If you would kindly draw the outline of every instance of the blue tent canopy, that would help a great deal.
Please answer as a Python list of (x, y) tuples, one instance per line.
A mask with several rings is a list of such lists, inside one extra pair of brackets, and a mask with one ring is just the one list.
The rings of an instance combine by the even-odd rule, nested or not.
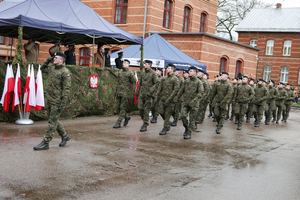
[[(170, 63), (174, 64), (178, 69), (188, 69), (192, 65), (202, 69), (202, 70), (206, 71), (206, 65), (203, 64), (189, 56), (174, 46), (159, 35), (159, 34), (155, 33), (144, 40), (144, 59), (151, 59), (164, 60), (164, 68)], [(131, 58), (140, 59), (141, 52), (140, 49), (140, 45), (132, 45), (119, 51), (115, 52), (111, 54), (111, 58), (118, 58), (118, 53), (122, 51), (124, 58)]]
[(23, 26), (24, 40), (34, 36), (38, 42), (48, 42), (51, 40), (60, 40), (65, 43), (88, 44), (93, 43), (93, 38), (95, 35), (96, 42), (102, 42), (110, 44), (142, 44), (143, 40), (142, 37), (127, 32), (117, 27), (104, 19), (100, 16), (91, 8), (79, 0), (5, 0), (0, 3), (0, 36), (17, 37), (18, 35), (18, 26)]

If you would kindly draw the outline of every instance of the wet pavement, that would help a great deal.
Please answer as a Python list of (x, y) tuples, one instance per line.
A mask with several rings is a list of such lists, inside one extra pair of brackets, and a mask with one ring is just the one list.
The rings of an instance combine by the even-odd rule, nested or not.
[(117, 117), (97, 117), (79, 118), (72, 120), (63, 120), (62, 123), (72, 139), (68, 143), (66, 147), (59, 147), (60, 138), (57, 133), (50, 145), (50, 149), (43, 151), (33, 151), (33, 147), (41, 142), (44, 133), (47, 129), (47, 121), (37, 122), (33, 125), (19, 125), (0, 123), (0, 199), (103, 199), (107, 200), (120, 199), (170, 199), (174, 200), (191, 199), (249, 200), (256, 199), (269, 200), (300, 199), (300, 110), (292, 110), (287, 123), (273, 124), (267, 126), (263, 124), (258, 128), (254, 128), (252, 119), (250, 124), (244, 124), (243, 129), (238, 131), (233, 121), (227, 121), (220, 135), (215, 134), (215, 124), (211, 118), (206, 118), (203, 124), (198, 125), (198, 131), (193, 133), (191, 140), (184, 140), (182, 136), (184, 131), (181, 121), (164, 136), (158, 135), (162, 128), (162, 121), (160, 117), (157, 124), (150, 124), (146, 133), (139, 132), (142, 122), (139, 116), (133, 116), (127, 127), (116, 129), (112, 128), (116, 121)]

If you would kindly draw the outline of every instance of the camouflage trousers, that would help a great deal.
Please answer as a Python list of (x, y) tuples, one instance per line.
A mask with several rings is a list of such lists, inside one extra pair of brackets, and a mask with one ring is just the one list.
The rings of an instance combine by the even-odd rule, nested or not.
[[(189, 133), (191, 134), (194, 129), (196, 121), (196, 119), (198, 108), (196, 107), (186, 106), (182, 106), (181, 113), (181, 120), (182, 118), (183, 125), (187, 131), (187, 133)], [(189, 117), (189, 122), (187, 118), (187, 117)]]
[(201, 101), (199, 105), (198, 113), (197, 116), (196, 120), (198, 121), (200, 120), (204, 120), (205, 116), (205, 113), (209, 102), (207, 101)]
[(277, 110), (275, 118), (276, 121), (279, 121), (281, 118), (283, 107), (284, 106), (277, 106)]
[(244, 122), (245, 114), (247, 113), (248, 109), (248, 103), (235, 103), (234, 108), (234, 110), (233, 108), (237, 121), (238, 119), (238, 125), (241, 126)]
[(153, 97), (152, 102), (151, 109), (152, 117), (156, 119), (159, 115), (157, 108), (158, 109), (157, 103), (154, 103), (154, 99), (155, 100)]
[(176, 121), (177, 122), (180, 116), (181, 110), (181, 102), (179, 102), (175, 103), (173, 118), (175, 122)]
[(44, 140), (45, 143), (49, 143), (52, 139), (54, 135), (55, 132), (57, 131), (61, 137), (63, 137), (67, 135), (67, 134), (64, 128), (59, 120), (59, 118), (63, 110), (61, 110), (60, 105), (50, 105), (47, 107), (48, 123), (49, 128), (45, 135), (43, 140)]
[(116, 98), (117, 104), (117, 113), (119, 113), (119, 117), (117, 121), (117, 123), (121, 123), (123, 119), (127, 118), (128, 117), (127, 113), (126, 113), (129, 101), (129, 98), (127, 97), (118, 97)]
[(223, 103), (225, 104), (214, 105), (214, 111), (215, 119), (217, 120), (218, 128), (219, 129), (221, 129), (223, 126), (225, 122), (225, 118), (228, 112), (228, 105), (227, 103)]
[(292, 107), (292, 106), (293, 105), (289, 104), (290, 105), (284, 104), (282, 111), (283, 111), (282, 114), (283, 120), (287, 120), (289, 117), (289, 113)]
[(260, 123), (263, 117), (263, 114), (265, 110), (265, 106), (263, 105), (261, 105), (253, 104), (252, 111), (256, 122), (259, 123)]
[(151, 109), (152, 105), (152, 97), (146, 95), (146, 96), (139, 97), (138, 101), (138, 105), (140, 116), (141, 117), (143, 121), (143, 125), (146, 126), (150, 125), (149, 124), (149, 113)]
[(252, 118), (253, 112), (253, 105), (254, 104), (250, 103), (248, 105), (248, 110), (246, 114), (247, 121), (248, 120), (250, 120), (251, 116)]
[(276, 105), (273, 103), (267, 103), (265, 109), (266, 122), (270, 122), (273, 117), (274, 121), (276, 118)]
[(170, 118), (174, 113), (174, 108), (175, 104), (174, 103), (170, 103), (167, 105), (166, 106), (164, 105), (165, 101), (160, 100), (157, 106), (158, 106), (158, 113), (160, 114), (164, 121), (164, 129), (168, 129), (170, 126)]
[(209, 103), (209, 113), (212, 117), (213, 113), (213, 108), (212, 103)]
[[(235, 115), (235, 111), (234, 113), (235, 105), (236, 107), (238, 103), (233, 103), (232, 101), (231, 106), (231, 117), (232, 119)], [(246, 110), (245, 115), (247, 112)], [(247, 108), (248, 110), (248, 105)]]

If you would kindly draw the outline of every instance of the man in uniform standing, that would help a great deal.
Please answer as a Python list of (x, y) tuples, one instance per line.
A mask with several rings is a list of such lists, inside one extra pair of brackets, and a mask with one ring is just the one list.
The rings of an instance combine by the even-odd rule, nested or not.
[[(279, 82), (278, 85), (278, 94), (275, 100), (275, 103), (277, 107), (276, 124), (279, 124), (279, 120), (280, 120), (284, 105), (285, 99), (286, 99), (288, 95), (287, 96), (287, 91), (282, 87), (285, 85), (281, 82)], [(272, 120), (273, 124), (275, 121), (276, 120)]]
[(146, 60), (145, 59), (144, 64), (145, 71), (141, 73), (139, 81), (139, 85), (137, 93), (139, 95), (138, 104), (140, 115), (143, 121), (143, 125), (140, 129), (141, 133), (147, 131), (147, 127), (149, 124), (149, 114), (152, 104), (152, 100), (154, 95), (155, 89), (155, 85), (157, 82), (157, 77), (154, 72), (151, 68), (152, 64), (152, 60)]
[(294, 93), (291, 89), (291, 85), (287, 83), (285, 88), (287, 92), (287, 98), (285, 99), (283, 112), (282, 115), (283, 119), (282, 120), (283, 122), (287, 122), (287, 120), (289, 117), (289, 113), (291, 109), (292, 105), (292, 103), (295, 97)]
[(152, 119), (149, 121), (152, 123), (157, 123), (157, 118), (159, 115), (157, 108), (158, 108), (157, 104), (155, 100), (155, 95), (158, 90), (159, 86), (161, 82), (162, 76), (162, 70), (161, 68), (157, 68), (155, 72), (155, 76), (157, 77), (157, 81), (155, 85), (155, 89), (153, 97), (152, 105), (151, 107)]
[(66, 65), (76, 65), (76, 61), (75, 50), (75, 43), (70, 43), (72, 44), (68, 44), (68, 50), (63, 53), (66, 55)]
[(265, 105), (268, 95), (268, 91), (262, 83), (265, 81), (262, 79), (258, 79), (257, 86), (254, 90), (255, 94), (252, 102), (253, 104), (253, 108), (252, 108), (255, 120), (254, 125), (255, 127), (259, 127), (265, 110)]
[(268, 90), (269, 94), (268, 95), (266, 105), (266, 116), (265, 125), (269, 125), (270, 122), (272, 118), (275, 119), (276, 117), (276, 109), (275, 100), (278, 93), (277, 89), (274, 87), (275, 83), (273, 80), (271, 80), (269, 81)]
[(123, 63), (122, 65), (123, 60), (122, 62), (123, 54), (123, 52), (119, 52), (118, 54), (118, 58), (115, 59), (116, 68), (121, 69), (123, 68)]
[[(183, 135), (184, 139), (189, 139), (191, 138), (191, 134), (195, 126), (196, 117), (200, 99), (202, 97), (204, 89), (198, 78), (196, 76), (197, 68), (193, 66), (192, 65), (189, 69), (189, 74), (190, 78), (186, 81), (184, 83), (182, 87), (181, 87), (177, 97), (175, 98), (180, 99), (182, 96), (182, 113), (181, 113), (183, 125), (185, 127), (185, 131)], [(187, 118), (189, 115), (189, 123)]]
[(119, 71), (117, 85), (115, 93), (117, 104), (117, 112), (119, 112), (119, 116), (117, 121), (113, 128), (120, 128), (122, 120), (125, 119), (123, 126), (126, 126), (131, 118), (131, 117), (127, 115), (126, 110), (127, 107), (130, 102), (130, 101), (134, 94), (134, 90), (136, 86), (136, 80), (134, 74), (134, 72), (129, 69), (129, 67), (130, 61), (126, 59), (123, 62), (123, 69)]
[(29, 40), (28, 38), (28, 43), (24, 44), (25, 56), (25, 57), (28, 62), (38, 62), (39, 49), (38, 48), (36, 44), (35, 43), (35, 38), (30, 38)]
[[(177, 126), (177, 123), (180, 116), (181, 110), (181, 101), (177, 101), (175, 104), (173, 116), (173, 122), (169, 125), (173, 126)], [(175, 75), (179, 81), (179, 88), (181, 88), (183, 86), (184, 82), (184, 78), (181, 77), (181, 71), (180, 69), (176, 69), (175, 73), (174, 73)]]
[(109, 52), (110, 48), (108, 47), (104, 49), (105, 52), (104, 53), (105, 59), (104, 64), (105, 62), (105, 67), (110, 68), (111, 66), (110, 57)]
[(164, 121), (164, 126), (162, 130), (159, 134), (160, 135), (166, 135), (167, 131), (171, 130), (170, 129), (170, 118), (174, 110), (175, 103), (174, 98), (178, 93), (179, 87), (179, 80), (175, 77), (174, 72), (176, 69), (175, 65), (171, 64), (168, 64), (167, 71), (167, 76), (163, 77), (159, 86), (158, 91), (156, 95), (155, 101), (159, 102), (158, 103), (158, 111), (159, 113), (162, 117)]
[(59, 52), (62, 53), (62, 51), (60, 47), (60, 40), (55, 41), (52, 43), (54, 43), (54, 47), (53, 45), (49, 50), (49, 53), (52, 58), (55, 54), (55, 53)]
[(223, 126), (225, 122), (225, 117), (227, 113), (228, 108), (228, 104), (231, 98), (232, 98), (233, 90), (231, 84), (229, 84), (227, 80), (228, 76), (228, 73), (226, 72), (222, 72), (221, 78), (221, 82), (217, 85), (216, 86), (212, 92), (213, 105), (214, 109), (215, 118), (218, 124), (217, 125), (216, 133), (219, 134), (221, 133), (221, 129)]
[[(66, 132), (59, 119), (60, 116), (66, 106), (68, 99), (71, 83), (71, 76), (69, 71), (64, 64), (66, 57), (63, 53), (57, 52), (54, 58), (50, 56), (42, 65), (41, 70), (45, 73), (49, 74), (48, 78), (47, 99), (47, 109), (48, 123), (49, 127), (46, 133), (42, 142), (38, 145), (34, 146), (34, 150), (44, 150), (49, 149), (49, 143), (52, 139), (55, 132), (58, 131), (59, 135), (63, 138), (59, 146), (61, 147), (65, 146), (67, 142), (71, 139), (69, 135)], [(53, 65), (49, 65), (50, 62), (53, 62)]]

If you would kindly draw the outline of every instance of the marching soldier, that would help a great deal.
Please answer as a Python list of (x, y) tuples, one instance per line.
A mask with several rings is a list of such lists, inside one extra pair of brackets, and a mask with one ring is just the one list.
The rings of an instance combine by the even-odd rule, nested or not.
[(235, 97), (237, 86), (237, 78), (234, 78), (232, 79), (233, 81), (232, 85), (233, 89), (233, 98), (231, 102), (231, 114), (230, 121), (233, 121), (233, 117), (235, 116), (234, 109), (236, 103), (235, 101)]
[[(177, 126), (177, 123), (180, 116), (181, 108), (181, 101), (177, 101), (175, 104), (175, 106), (173, 116), (173, 122), (169, 125), (173, 126)], [(185, 79), (181, 77), (181, 71), (180, 69), (176, 69), (175, 74), (175, 75), (179, 81), (179, 89), (183, 86), (184, 80)]]
[(291, 85), (287, 83), (285, 88), (287, 92), (287, 98), (285, 99), (283, 112), (282, 115), (283, 119), (282, 120), (283, 122), (287, 122), (288, 116), (289, 118), (289, 113), (291, 109), (292, 105), (292, 103), (295, 97), (294, 93), (291, 89)]
[[(252, 110), (253, 106), (252, 100), (248, 105), (248, 110), (246, 114), (246, 123), (250, 123), (250, 119), (253, 115), (253, 114)], [(249, 85), (254, 89), (256, 88), (255, 83), (254, 85), (255, 81), (255, 80), (251, 78), (250, 80), (249, 78)]]
[[(210, 93), (209, 100), (210, 100), (209, 105), (209, 111), (210, 115), (209, 113), (208, 117), (212, 117), (213, 116), (213, 112), (212, 99), (212, 93)], [(218, 82), (218, 79), (219, 75), (216, 75), (214, 76), (215, 80), (211, 85), (211, 91), (213, 91), (215, 86), (216, 82)]]
[(145, 71), (141, 73), (139, 81), (139, 85), (138, 89), (137, 94), (139, 94), (138, 106), (140, 114), (141, 117), (143, 121), (143, 125), (140, 129), (141, 133), (147, 131), (147, 127), (149, 124), (149, 114), (152, 104), (153, 94), (155, 90), (155, 85), (157, 82), (157, 77), (154, 72), (151, 68), (152, 64), (152, 60), (145, 60), (144, 63)]
[(119, 87), (116, 87), (115, 94), (117, 102), (117, 112), (119, 112), (119, 116), (117, 121), (113, 128), (120, 128), (122, 120), (125, 119), (124, 124), (122, 125), (126, 126), (131, 118), (131, 117), (127, 115), (126, 110), (127, 107), (133, 95), (133, 92), (135, 88), (136, 84), (136, 80), (134, 76), (134, 73), (129, 68), (130, 61), (126, 59), (123, 62), (123, 69), (120, 70), (118, 74), (118, 79), (117, 86)]
[(159, 134), (160, 135), (165, 135), (170, 129), (170, 118), (174, 110), (175, 103), (173, 98), (178, 94), (179, 86), (179, 80), (175, 77), (174, 72), (176, 69), (175, 65), (171, 64), (168, 64), (167, 71), (167, 76), (163, 77), (159, 86), (159, 88), (155, 98), (156, 104), (158, 101), (158, 111), (160, 115), (161, 115), (164, 121), (164, 126), (162, 130)]
[[(278, 94), (275, 100), (275, 103), (277, 107), (276, 124), (279, 124), (279, 121), (281, 117), (282, 111), (284, 106), (285, 100), (286, 99), (288, 95), (287, 96), (287, 91), (283, 89), (283, 85), (285, 85), (281, 82), (279, 82), (278, 85)], [(272, 120), (273, 123), (276, 121)]]
[(253, 112), (255, 119), (254, 126), (259, 128), (265, 108), (265, 103), (267, 99), (268, 93), (268, 91), (262, 83), (265, 80), (261, 79), (258, 79), (257, 86), (254, 90), (255, 94), (252, 102), (253, 104)]
[(205, 116), (206, 109), (208, 104), (211, 90), (211, 86), (208, 80), (204, 78), (205, 72), (201, 69), (199, 69), (197, 75), (201, 82), (203, 86), (204, 90), (203, 95), (201, 101), (199, 105), (199, 110), (197, 116), (196, 123), (202, 124), (204, 120)]
[(268, 89), (269, 92), (266, 103), (266, 109), (265, 114), (266, 112), (266, 117), (265, 124), (268, 125), (270, 124), (271, 118), (275, 119), (276, 117), (276, 110), (275, 99), (278, 93), (277, 89), (274, 87), (275, 83), (272, 79), (271, 81), (270, 79)]
[[(157, 108), (158, 107), (156, 103), (155, 102), (155, 94), (154, 94), (152, 104), (151, 111), (152, 115), (152, 119), (149, 121), (152, 123), (157, 123), (157, 118), (159, 115)], [(162, 77), (162, 70), (161, 68), (157, 68), (155, 72), (155, 76), (157, 77), (157, 83), (155, 85), (155, 91), (154, 93), (156, 93), (159, 87)]]
[[(203, 86), (196, 76), (197, 68), (193, 66), (192, 65), (189, 69), (189, 74), (190, 78), (185, 82), (184, 83), (179, 92), (177, 97), (175, 98), (179, 99), (182, 97), (183, 101), (182, 102), (182, 113), (181, 113), (183, 125), (185, 127), (185, 131), (183, 135), (184, 139), (189, 139), (191, 138), (191, 134), (195, 126), (196, 117), (197, 111), (199, 104), (200, 99), (202, 96), (203, 90)], [(189, 115), (189, 123), (187, 118)]]

